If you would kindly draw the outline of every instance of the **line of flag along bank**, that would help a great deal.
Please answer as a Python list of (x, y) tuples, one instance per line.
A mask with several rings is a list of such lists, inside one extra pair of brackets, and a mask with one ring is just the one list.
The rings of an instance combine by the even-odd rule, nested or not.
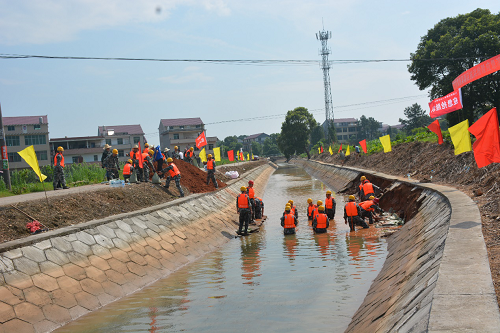
[[(448, 129), (454, 146), (454, 151), (456, 155), (473, 150), (475, 159), (479, 169), (492, 163), (500, 163), (500, 137), (498, 117), (496, 108), (492, 108), (472, 125), (466, 120)], [(459, 75), (452, 83), (454, 90), (452, 93), (429, 102), (430, 116), (434, 118), (463, 108), (462, 100), (461, 88), (466, 85), (480, 78), (500, 70), (500, 54), (483, 62), (482, 62)], [(428, 126), (429, 130), (437, 134), (439, 144), (443, 144), (443, 139), (440, 126), (437, 119)], [(392, 151), (390, 135), (379, 137), (385, 153)], [(366, 140), (359, 141), (359, 143), (365, 153), (367, 153)], [(470, 134), (473, 134), (477, 138), (472, 146)], [(345, 155), (350, 155), (350, 148), (348, 145)], [(323, 154), (323, 147), (319, 147), (318, 152)], [(330, 145), (329, 151), (332, 156), (334, 154)], [(341, 144), (338, 153), (342, 152), (342, 146)]]

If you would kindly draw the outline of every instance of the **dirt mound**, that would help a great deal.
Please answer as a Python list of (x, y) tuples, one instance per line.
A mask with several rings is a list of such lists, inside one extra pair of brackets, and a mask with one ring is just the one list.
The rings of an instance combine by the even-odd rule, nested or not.
[[(182, 160), (175, 159), (174, 163), (178, 168), (181, 174), (181, 186), (188, 188), (191, 193), (201, 193), (210, 192), (214, 190), (214, 186), (210, 181), (210, 185), (206, 185), (207, 173), (192, 165)], [(227, 186), (224, 182), (216, 178), (219, 188)]]

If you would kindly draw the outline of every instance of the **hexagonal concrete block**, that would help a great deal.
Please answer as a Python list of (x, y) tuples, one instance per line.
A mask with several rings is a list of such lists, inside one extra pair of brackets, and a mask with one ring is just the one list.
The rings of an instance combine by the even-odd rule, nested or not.
[(69, 254), (68, 252), (68, 257), (71, 262), (72, 263), (81, 267), (86, 267), (91, 265), (89, 260), (87, 256), (77, 252), (70, 252)]
[(158, 232), (156, 232), (150, 229), (146, 229), (146, 232), (149, 237), (145, 237), (146, 239), (150, 238), (155, 240), (158, 241), (162, 239)]
[(75, 252), (79, 253), (86, 256), (92, 255), (93, 253), (89, 245), (88, 245), (81, 241), (78, 240), (71, 243), (71, 244)]
[(62, 252), (68, 252), (73, 250), (71, 243), (62, 237), (56, 237), (51, 239), (51, 242), (54, 248), (55, 248)]
[(18, 296), (13, 293), (10, 289), (14, 289), (12, 287), (2, 286), (0, 288), (0, 300), (10, 305), (15, 305), (20, 303), (25, 300), (22, 297), (23, 295)]
[(4, 273), (4, 277), (5, 281), (7, 284), (19, 289), (23, 289), (31, 287), (33, 284), (32, 280), (30, 276), (24, 273), (17, 271), (12, 271), (10, 272)]
[(51, 332), (60, 326), (60, 325), (48, 320), (43, 320), (33, 325), (35, 329), (36, 332)]
[(127, 265), (129, 271), (139, 276), (145, 276), (147, 273), (146, 269), (142, 266), (137, 264), (134, 262), (128, 262)]
[(51, 297), (53, 301), (53, 303), (61, 306), (65, 308), (69, 309), (77, 305), (76, 299), (75, 299), (74, 295), (64, 290), (60, 289), (53, 291)]
[(89, 278), (88, 278), (86, 279), (85, 279), (80, 282), (83, 290), (95, 296), (96, 296), (104, 292), (104, 291), (100, 283), (93, 280)]
[(10, 259), (12, 259), (19, 258), (23, 256), (21, 249), (17, 248), (18, 249), (15, 249), (1, 253), (3, 254), (1, 255)]
[(13, 259), (13, 263), (15, 268), (19, 271), (27, 274), (28, 275), (33, 275), (40, 272), (40, 269), (38, 263), (32, 260), (25, 257), (23, 257), (19, 258)]
[(59, 288), (59, 286), (56, 279), (50, 276), (43, 273), (33, 275), (32, 278), (34, 285), (46, 291), (51, 291), (55, 290)]
[(63, 265), (70, 262), (66, 254), (66, 253), (63, 252), (55, 248), (50, 248), (46, 250), (45, 249), (45, 254), (48, 260), (49, 260), (59, 265)]
[(121, 261), (125, 263), (126, 262), (130, 261), (129, 254), (128, 256), (127, 252), (115, 248), (110, 250), (111, 253), (114, 258)]
[(120, 229), (126, 233), (132, 233), (133, 231), (129, 224), (121, 220), (116, 220), (118, 221), (115, 221), (119, 229)]
[(85, 271), (88, 277), (89, 278), (98, 282), (101, 283), (107, 280), (107, 276), (103, 273), (105, 272), (93, 266), (90, 266), (85, 268)]
[(19, 304), (14, 307), (14, 310), (16, 314), (16, 316), (20, 319), (30, 323), (33, 324), (40, 321), (45, 319), (45, 317), (43, 313), (39, 307), (27, 302), (22, 302), (24, 303)]
[(97, 243), (98, 244), (108, 249), (114, 248), (114, 245), (110, 238), (100, 234), (98, 234), (94, 236), (94, 237)]
[(93, 255), (89, 257), (89, 260), (91, 264), (91, 266), (93, 266), (103, 271), (110, 269), (108, 262), (100, 257)]
[(118, 298), (106, 293), (103, 293), (97, 296), (97, 297), (100, 303), (104, 306), (116, 300)]
[(106, 248), (98, 244), (94, 244), (96, 245), (92, 245), (91, 248), (94, 254), (95, 255), (102, 258), (103, 259), (107, 259), (105, 260), (112, 258), (112, 256), (108, 248)]
[(34, 304), (38, 306), (42, 306), (51, 302), (51, 299), (48, 292), (37, 287), (33, 286), (24, 290), (23, 291), (26, 301), (27, 301)]
[(1, 326), (1, 327), (5, 333), (13, 332), (34, 333), (35, 333), (35, 330), (32, 324), (26, 322), (19, 319), (12, 319)]
[(112, 240), (116, 247), (117, 248), (123, 251), (128, 252), (132, 250), (129, 244), (125, 241), (119, 238), (115, 238)]
[[(144, 230), (145, 229), (147, 228), (146, 224), (137, 217), (133, 217), (129, 219), (135, 224), (133, 225), (135, 225)], [(132, 225), (131, 226), (132, 228)]]
[(115, 238), (117, 237), (113, 229), (112, 229), (105, 225), (100, 225), (96, 227), (96, 229), (101, 235), (105, 236), (110, 239)]
[(124, 296), (124, 293), (120, 285), (111, 281), (108, 280), (101, 283), (101, 284), (103, 288), (106, 293), (118, 298)]
[(101, 305), (98, 299), (94, 296), (84, 291), (82, 291), (74, 295), (78, 304), (79, 305), (91, 311), (97, 309)]
[(162, 249), (161, 245), (160, 245), (159, 241), (156, 240), (152, 238), (147, 238), (146, 240), (149, 246), (150, 246), (158, 251)]
[(136, 243), (132, 243), (134, 244), (131, 244), (132, 251), (133, 251), (139, 254), (140, 255), (146, 255), (147, 253), (147, 252), (144, 247), (144, 246), (141, 245)]
[(70, 309), (69, 308), (69, 312), (73, 320), (74, 320), (90, 312), (90, 311), (85, 308), (78, 305), (76, 306), (75, 306)]
[(142, 228), (134, 224), (135, 225), (131, 225), (132, 230), (133, 228), (134, 233), (142, 237), (148, 237), (148, 235), (145, 228)]
[(105, 273), (109, 280), (119, 285), (123, 285), (128, 282), (127, 281), (124, 276), (124, 275), (112, 269), (105, 271)]
[(60, 265), (54, 263), (50, 261), (45, 261), (47, 262), (40, 263), (39, 266), (40, 266), (41, 272), (51, 276), (55, 278), (65, 275), (65, 274)]
[(49, 239), (33, 244), (33, 246), (41, 250), (45, 250), (51, 248), (52, 246), (52, 242), (51, 244), (50, 239)]
[(140, 255), (135, 252), (130, 252), (129, 256), (132, 261), (140, 265), (146, 265), (147, 263), (142, 255)]
[(79, 281), (67, 276), (62, 276), (56, 279), (61, 289), (68, 292), (72, 294), (75, 294), (81, 291), (82, 291), (81, 285), (80, 285)]
[(14, 311), (12, 306), (2, 302), (0, 302), (0, 323), (4, 323), (9, 320), (13, 319), (16, 315)]
[(128, 270), (125, 263), (122, 262), (114, 258), (112, 258), (108, 260), (108, 263), (111, 268), (112, 269), (120, 273), (124, 274), (128, 272)]
[[(161, 259), (162, 257), (159, 251), (162, 249), (158, 250), (157, 250), (149, 246), (145, 247), (145, 248), (148, 254), (158, 259)], [(163, 240), (159, 243), (163, 248), (163, 245), (161, 243), (162, 242), (167, 244), (170, 245), (170, 244)]]
[(133, 233), (132, 228), (130, 233), (125, 231), (121, 229), (117, 229), (115, 232), (118, 238), (128, 243), (131, 243), (133, 240), (131, 236), (131, 233)]
[(71, 316), (68, 310), (68, 309), (65, 308), (55, 304), (48, 304), (50, 305), (45, 305), (42, 309), (43, 312), (48, 320), (59, 324), (66, 323), (72, 320)]
[(25, 257), (39, 263), (47, 260), (44, 251), (34, 246), (30, 246), (22, 248), (22, 251)]
[(83, 268), (74, 264), (70, 263), (63, 266), (62, 267), (66, 275), (76, 280), (82, 280), (86, 278), (87, 278), (85, 271)]
[(75, 234), (78, 240), (85, 244), (90, 246), (96, 244), (96, 242), (93, 236), (90, 234), (84, 231), (80, 231)]
[[(161, 264), (158, 259), (157, 259), (152, 256), (148, 255), (146, 256), (145, 257), (146, 262), (147, 260), (148, 265), (154, 267), (158, 269), (162, 269), (163, 268)], [(161, 258), (161, 255), (160, 256)]]

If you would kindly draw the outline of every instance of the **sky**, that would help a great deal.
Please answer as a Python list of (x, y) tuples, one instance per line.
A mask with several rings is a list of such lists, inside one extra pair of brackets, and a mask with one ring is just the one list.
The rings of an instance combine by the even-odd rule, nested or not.
[[(468, 13), (477, 8), (489, 9), (494, 13), (500, 12), (500, 0), (454, 1), (436, 0), (432, 1), (280, 0), (105, 0), (0, 0), (0, 54), (9, 54), (74, 57), (203, 60), (308, 60), (302, 63), (211, 63), (195, 61), (145, 61), (34, 59), (0, 59), (0, 100), (3, 116), (29, 116), (48, 115), (50, 138), (97, 135), (97, 126), (141, 124), (149, 143), (157, 144), (160, 119), (200, 117), (206, 125), (206, 134), (223, 140), (226, 136), (279, 133), (286, 112), (300, 106), (308, 108), (319, 123), (325, 120), (323, 74), (320, 65), (320, 43), (314, 35), (321, 30), (331, 31), (332, 36), (328, 43), (331, 60), (406, 59), (416, 50), (421, 37), (442, 19)], [(410, 78), (407, 68), (409, 62), (383, 62), (338, 64), (334, 62), (330, 70), (331, 91), (335, 118), (358, 118), (363, 115), (390, 125), (398, 124), (398, 118), (404, 118), (404, 109), (416, 103), (428, 110), (428, 91), (420, 91)]]

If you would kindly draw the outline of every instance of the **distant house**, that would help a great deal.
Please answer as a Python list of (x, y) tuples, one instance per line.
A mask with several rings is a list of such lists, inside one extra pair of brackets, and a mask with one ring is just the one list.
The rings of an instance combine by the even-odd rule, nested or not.
[(251, 144), (254, 142), (256, 142), (262, 145), (267, 137), (269, 137), (270, 136), (264, 133), (257, 133), (259, 134), (255, 134), (248, 136), (244, 139), (243, 140), (243, 150), (249, 152), (251, 149)]
[[(173, 150), (177, 145), (182, 152), (186, 148), (194, 147), (195, 151), (200, 150), (196, 147), (195, 140), (204, 130), (204, 125), (201, 119), (199, 118), (187, 118), (165, 119), (160, 119), (159, 132), (160, 145), (162, 149), (167, 148)], [(217, 137), (207, 137), (207, 145), (205, 149), (207, 153), (213, 153), (213, 149), (216, 145)]]
[(106, 144), (111, 145), (113, 149), (118, 149), (118, 156), (120, 161), (126, 161), (128, 158), (127, 154), (131, 151), (134, 145), (140, 142), (142, 150), (144, 148), (145, 138), (141, 125), (116, 125), (114, 126), (98, 126), (98, 136), (74, 137), (54, 138), (49, 140), (52, 152), (53, 152), (60, 146), (64, 147), (65, 163), (100, 163), (103, 150)]
[(334, 125), (337, 135), (337, 139), (339, 143), (345, 143), (349, 142), (349, 138), (353, 135), (356, 137), (359, 131), (358, 120), (354, 118), (339, 118), (334, 120)]
[(45, 114), (44, 116), (30, 116), (8, 117), (3, 117), (3, 128), (5, 135), (7, 150), (9, 165), (9, 169), (15, 169), (28, 168), (29, 166), (20, 156), (17, 152), (22, 150), (29, 146), (33, 145), (40, 166), (51, 165), (50, 156), (48, 122), (48, 118)]
[(397, 130), (399, 130), (403, 129), (404, 125), (400, 124), (396, 125), (392, 125), (382, 124), (382, 125), (379, 129), (381, 136), (383, 136), (389, 134), (388, 132), (389, 128)]

